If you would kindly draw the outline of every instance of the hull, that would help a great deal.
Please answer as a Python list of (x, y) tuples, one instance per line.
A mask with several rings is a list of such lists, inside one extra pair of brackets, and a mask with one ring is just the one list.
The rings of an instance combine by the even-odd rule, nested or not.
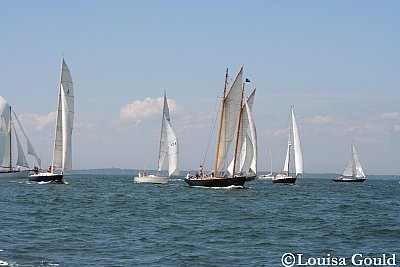
[(257, 175), (254, 174), (252, 175), (245, 176), (246, 180), (246, 182), (252, 181), (256, 179)]
[(29, 176), (29, 181), (34, 182), (47, 182), (62, 183), (63, 175), (64, 174), (48, 173), (41, 173), (37, 174), (34, 174)]
[(195, 178), (185, 178), (185, 182), (191, 186), (212, 187), (219, 187), (240, 186), (244, 186), (244, 185), (246, 181), (246, 177), (242, 176), (238, 176), (240, 177), (223, 178), (215, 177), (206, 177), (197, 179)]
[(281, 177), (277, 176), (279, 177), (274, 177), (272, 180), (273, 183), (279, 183), (294, 184), (296, 182), (297, 178), (298, 177), (294, 177), (290, 176)]
[(138, 176), (134, 177), (134, 182), (137, 183), (147, 183), (160, 184), (164, 184), (168, 182), (169, 178), (170, 177), (164, 177), (153, 175), (149, 175), (147, 176)]
[(7, 172), (9, 171), (4, 172), (0, 172), (0, 178), (27, 178), (32, 173), (28, 170), (23, 170), (25, 171), (15, 171)]
[(272, 180), (273, 178), (273, 176), (269, 174), (265, 175), (261, 175), (257, 178), (260, 180)]
[(365, 178), (351, 178), (341, 177), (337, 177), (332, 179), (335, 182), (363, 182), (367, 179)]

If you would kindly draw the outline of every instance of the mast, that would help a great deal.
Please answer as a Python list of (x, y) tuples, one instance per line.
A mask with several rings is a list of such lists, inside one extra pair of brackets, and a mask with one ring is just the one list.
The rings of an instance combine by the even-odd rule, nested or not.
[(222, 101), (222, 105), (220, 121), (218, 137), (217, 145), (216, 156), (214, 172), (214, 175), (216, 178), (217, 174), (218, 156), (219, 152), (221, 135), (223, 118), (224, 110), (224, 105), (226, 92), (226, 88), (228, 75), (228, 67), (226, 70), (226, 75), (224, 84), (224, 88)]
[(234, 177), (235, 173), (236, 162), (238, 146), (240, 130), (241, 120), (243, 108), (242, 106), (244, 90), (244, 84), (243, 82), (242, 90), (242, 94), (240, 106), (241, 108), (239, 114), (238, 128), (237, 133), (235, 149), (234, 160), (233, 170), (232, 173), (232, 177)]
[[(163, 126), (164, 116), (164, 112), (166, 97), (166, 91), (164, 91), (164, 97), (163, 106), (162, 117), (160, 131), (160, 135), (159, 150), (158, 161), (158, 165), (159, 165), (160, 155), (161, 155), (162, 143), (162, 138)], [(159, 175), (159, 171), (160, 167), (163, 167), (161, 166), (158, 166), (157, 171), (157, 175)]]
[(270, 172), (272, 176), (272, 148), (270, 148), (270, 169), (271, 167)]
[[(57, 106), (56, 120), (55, 135), (53, 151), (53, 158), (51, 168), (51, 173), (54, 173), (54, 159), (55, 155), (54, 155), (56, 148), (56, 139), (57, 135), (58, 117), (59, 117), (58, 115), (60, 106), (59, 106), (61, 98), (62, 88), (61, 89), (63, 67), (64, 57), (62, 57), (60, 74), (59, 87), (59, 92)], [(61, 162), (63, 162), (62, 160)]]
[(9, 136), (10, 140), (9, 144), (10, 154), (9, 164), (10, 172), (12, 171), (12, 130), (11, 132), (12, 123), (11, 106), (9, 108), (10, 115), (9, 118)]
[(293, 128), (293, 116), (292, 109), (293, 111), (293, 106), (291, 106), (291, 112), (290, 116), (291, 120), (289, 132), (289, 146), (288, 151), (289, 149), (288, 154), (288, 175), (289, 177), (290, 169), (290, 160), (291, 144), (291, 139)]

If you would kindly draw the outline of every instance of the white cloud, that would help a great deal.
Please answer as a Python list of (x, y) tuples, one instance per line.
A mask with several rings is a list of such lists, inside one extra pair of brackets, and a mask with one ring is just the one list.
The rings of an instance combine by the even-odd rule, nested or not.
[(51, 112), (45, 115), (29, 114), (22, 114), (19, 116), (18, 117), (22, 124), (25, 124), (25, 122), (32, 124), (34, 124), (37, 129), (40, 130), (50, 124), (55, 124), (56, 112)]
[(385, 119), (394, 119), (399, 117), (399, 113), (397, 112), (388, 112), (380, 114), (380, 118)]
[[(144, 119), (153, 117), (157, 116), (161, 116), (163, 105), (163, 96), (155, 99), (147, 97), (146, 99), (142, 100), (136, 100), (120, 109), (120, 119), (125, 120), (134, 120), (138, 122)], [(169, 109), (171, 113), (175, 112), (177, 109), (177, 105), (175, 101), (171, 99), (168, 99), (168, 103)]]
[(322, 116), (316, 115), (318, 116), (314, 116), (310, 121), (312, 125), (313, 124), (319, 126), (330, 124), (332, 124), (336, 122), (331, 116)]
[(283, 136), (288, 134), (288, 129), (279, 129), (281, 130), (277, 130), (272, 133), (272, 136), (277, 137)]

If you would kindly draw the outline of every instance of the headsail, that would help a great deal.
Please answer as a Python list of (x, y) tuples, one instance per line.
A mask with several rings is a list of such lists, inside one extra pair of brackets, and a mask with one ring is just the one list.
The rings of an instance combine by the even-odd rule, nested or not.
[(170, 123), (166, 123), (166, 129), (168, 145), (169, 172), (169, 176), (175, 175), (174, 176), (180, 175), (179, 174), (179, 147), (177, 138), (172, 128)]

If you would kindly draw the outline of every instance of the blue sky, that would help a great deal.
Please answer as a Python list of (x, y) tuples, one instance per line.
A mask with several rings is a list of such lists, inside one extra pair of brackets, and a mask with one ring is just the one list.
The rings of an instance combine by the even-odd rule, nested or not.
[[(216, 98), (221, 95), (225, 71), (228, 66), (232, 78), (244, 63), (244, 74), (253, 81), (247, 88), (248, 93), (253, 86), (257, 88), (254, 109), (254, 117), (258, 133), (259, 155), (259, 170), (269, 170), (268, 148), (272, 148), (274, 171), (279, 171), (283, 164), (286, 136), (283, 130), (288, 126), (289, 106), (294, 105), (300, 129), (306, 172), (341, 172), (348, 158), (351, 142), (355, 143), (361, 161), (367, 174), (399, 174), (400, 142), (400, 74), (400, 3), (396, 1), (0, 1), (0, 93), (16, 110), (42, 158), (45, 166), (50, 163), (60, 63), (63, 54), (72, 74), (75, 90), (75, 124), (73, 140), (73, 168), (119, 167), (124, 168), (155, 168), (160, 121), (161, 104), (157, 100), (165, 90), (171, 101), (171, 120), (180, 141), (181, 169), (196, 169), (204, 157)], [(206, 169), (212, 167), (215, 142), (213, 138), (206, 162)], [(123, 113), (133, 107), (129, 116)]]

